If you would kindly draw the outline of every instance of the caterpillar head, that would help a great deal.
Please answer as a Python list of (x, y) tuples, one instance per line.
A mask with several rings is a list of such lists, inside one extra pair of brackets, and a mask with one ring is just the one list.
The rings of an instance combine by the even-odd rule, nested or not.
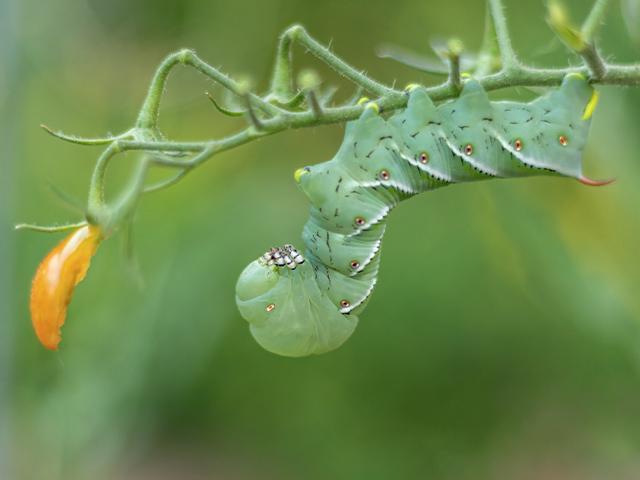
[(249, 264), (241, 274), (236, 286), (236, 301), (241, 315), (249, 322), (252, 335), (261, 346), (270, 352), (285, 356), (297, 357), (323, 353), (338, 348), (354, 331), (359, 320), (356, 315), (343, 315), (319, 287), (311, 263), (307, 261), (292, 268), (272, 263), (264, 256)]

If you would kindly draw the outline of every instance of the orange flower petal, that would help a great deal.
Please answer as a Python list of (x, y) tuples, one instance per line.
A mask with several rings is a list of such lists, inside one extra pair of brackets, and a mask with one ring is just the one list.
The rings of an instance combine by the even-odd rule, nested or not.
[(44, 346), (51, 350), (56, 350), (61, 339), (60, 330), (65, 321), (67, 308), (72, 296), (75, 286), (84, 279), (92, 258), (102, 238), (99, 227), (88, 225), (76, 230), (57, 245), (44, 259), (40, 264), (33, 279), (30, 300), (30, 309), (32, 321), (37, 337)]

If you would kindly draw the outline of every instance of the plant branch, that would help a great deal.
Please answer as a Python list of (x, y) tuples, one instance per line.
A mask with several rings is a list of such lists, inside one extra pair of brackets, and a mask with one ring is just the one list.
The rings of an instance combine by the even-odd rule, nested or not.
[[(154, 75), (134, 127), (118, 136), (101, 139), (83, 139), (47, 130), (58, 138), (86, 145), (107, 144), (106, 148), (97, 160), (89, 188), (87, 215), (89, 221), (112, 229), (131, 215), (141, 194), (159, 191), (177, 183), (191, 171), (215, 155), (269, 135), (286, 130), (346, 122), (358, 118), (366, 107), (366, 102), (354, 103), (352, 98), (335, 107), (326, 106), (318, 94), (317, 83), (302, 80), (300, 89), (294, 88), (291, 49), (296, 42), (358, 87), (357, 99), (363, 90), (375, 95), (374, 101), (382, 112), (389, 112), (406, 107), (408, 97), (404, 93), (379, 83), (351, 66), (315, 40), (300, 26), (291, 26), (280, 37), (270, 89), (264, 96), (249, 92), (244, 85), (203, 61), (192, 50), (182, 50), (165, 57)], [(177, 65), (187, 65), (202, 73), (238, 97), (244, 98), (247, 109), (245, 113), (249, 118), (245, 128), (225, 138), (191, 142), (165, 140), (158, 128), (160, 104), (170, 71)], [(557, 86), (569, 72), (590, 76), (593, 83), (616, 85), (640, 85), (640, 64), (628, 65), (606, 64), (595, 48), (582, 54), (586, 65), (567, 68), (536, 68), (519, 63), (512, 46), (501, 0), (487, 0), (491, 23), (484, 49), (486, 65), (476, 70), (476, 78), (487, 91), (520, 86)], [(105, 179), (109, 164), (118, 153), (136, 151), (144, 154), (134, 179), (118, 201), (109, 204), (105, 198)], [(460, 49), (451, 47), (449, 78), (440, 84), (425, 89), (433, 101), (441, 101), (457, 97), (461, 85), (460, 70)], [(590, 37), (601, 22), (607, 0), (598, 0), (583, 28), (584, 35)], [(177, 172), (159, 183), (143, 186), (150, 165), (173, 169)], [(501, 69), (496, 72), (491, 63), (499, 51)]]
[(607, 66), (597, 49), (596, 46), (591, 43), (587, 43), (584, 49), (579, 52), (593, 79), (600, 79), (607, 73)]
[[(214, 155), (239, 146), (262, 137), (290, 129), (295, 129), (328, 124), (341, 123), (358, 118), (364, 110), (365, 105), (351, 105), (323, 109), (320, 115), (311, 110), (303, 112), (290, 112), (262, 122), (260, 132), (254, 128), (248, 128), (226, 138), (204, 142), (138, 141), (120, 140), (111, 144), (103, 153), (98, 161), (91, 188), (94, 193), (94, 204), (105, 200), (98, 186), (103, 181), (108, 163), (117, 153), (128, 151), (169, 152), (186, 152), (196, 154), (189, 160), (180, 160), (162, 157), (153, 157), (149, 162), (160, 166), (183, 169), (193, 169)], [(489, 91), (519, 86), (559, 86), (568, 73), (588, 74), (586, 67), (580, 67), (557, 69), (544, 69), (521, 66), (511, 73), (501, 72), (478, 79), (485, 89)], [(634, 66), (612, 65), (607, 67), (607, 74), (594, 83), (617, 85), (640, 85), (640, 65)], [(394, 96), (379, 97), (375, 102), (385, 111), (391, 111), (406, 107), (407, 98)], [(441, 101), (455, 97), (450, 84), (446, 83), (438, 86), (426, 88), (427, 92), (434, 101)], [(151, 186), (151, 191), (157, 189)]]
[(450, 40), (448, 47), (447, 57), (449, 65), (449, 74), (448, 78), (451, 89), (455, 92), (460, 92), (462, 84), (461, 80), (460, 63), (460, 57), (463, 48), (461, 42), (457, 40)]
[(593, 39), (593, 35), (596, 29), (601, 25), (608, 1), (609, 0), (597, 0), (583, 26), (582, 31), (573, 26), (563, 5), (559, 0), (549, 0), (548, 7), (548, 16), (547, 20), (550, 26), (566, 46), (582, 57), (583, 61), (589, 70), (592, 79), (600, 79), (605, 76), (607, 69), (607, 65), (598, 50)]
[(403, 94), (374, 80), (357, 70), (335, 55), (326, 47), (319, 43), (307, 33), (306, 29), (300, 25), (294, 25), (285, 31), (281, 38), (281, 42), (297, 42), (308, 50), (312, 54), (335, 70), (339, 74), (347, 78), (357, 85), (361, 86), (365, 90), (380, 96), (397, 94), (397, 96)]
[[(219, 84), (237, 96), (243, 96), (245, 92), (241, 84), (235, 81), (225, 74), (200, 59), (192, 50), (185, 49), (167, 56), (157, 70), (150, 85), (147, 96), (141, 109), (135, 127), (150, 129), (157, 127), (161, 97), (164, 91), (168, 75), (175, 66), (181, 64), (191, 66)], [(249, 94), (252, 100), (267, 114), (277, 114), (279, 109), (253, 94)]]

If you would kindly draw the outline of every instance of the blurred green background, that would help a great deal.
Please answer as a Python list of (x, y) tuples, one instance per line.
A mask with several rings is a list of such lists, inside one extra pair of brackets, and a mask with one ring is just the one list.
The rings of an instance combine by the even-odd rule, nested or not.
[[(135, 236), (144, 285), (140, 286), (123, 257), (121, 235), (103, 243), (71, 306), (59, 353), (44, 351), (33, 334), (27, 308), (31, 276), (42, 257), (62, 236), (11, 231), (17, 221), (52, 223), (78, 219), (46, 187), (50, 183), (82, 200), (98, 149), (64, 144), (38, 128), (40, 122), (80, 135), (114, 134), (131, 126), (155, 67), (168, 52), (187, 46), (231, 74), (252, 77), (259, 88), (265, 88), (279, 32), (296, 21), (348, 60), (386, 83), (431, 82), (436, 80), (374, 56), (377, 45), (388, 41), (426, 53), (430, 38), (457, 35), (472, 49), (481, 39), (485, 3), (479, 0), (311, 1), (91, 0), (0, 0), (0, 229), (0, 479), (414, 479), (634, 479), (640, 477), (640, 163), (640, 89), (604, 87), (586, 156), (586, 172), (597, 178), (616, 176), (616, 185), (592, 190), (569, 180), (542, 178), (460, 185), (420, 196), (400, 206), (390, 218), (378, 287), (355, 335), (338, 351), (314, 358), (286, 359), (265, 352), (254, 341), (234, 305), (234, 284), (243, 267), (272, 244), (297, 243), (308, 209), (291, 178), (294, 168), (330, 159), (339, 144), (344, 128), (335, 126), (283, 133), (216, 157), (177, 186), (145, 198), (138, 212)], [(195, 72), (179, 68), (170, 80), (160, 126), (174, 139), (218, 138), (240, 128), (242, 122), (220, 116), (202, 95), (213, 86)], [(566, 65), (569, 57), (545, 25), (543, 1), (506, 0), (516, 49), (538, 65)], [(602, 46), (616, 61), (640, 60), (640, 50), (625, 29), (617, 3), (603, 32)], [(347, 98), (353, 90), (298, 48), (295, 53), (298, 66), (313, 66)], [(115, 189), (130, 172), (132, 155), (117, 158), (110, 182)], [(578, 20), (587, 13), (589, 1), (568, 2)], [(502, 92), (496, 97), (531, 98), (525, 90)]]

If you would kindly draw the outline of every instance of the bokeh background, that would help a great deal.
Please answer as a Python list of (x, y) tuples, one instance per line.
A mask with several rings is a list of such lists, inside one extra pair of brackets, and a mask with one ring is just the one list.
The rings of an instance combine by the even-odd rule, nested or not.
[[(143, 279), (131, 272), (118, 235), (102, 245), (85, 282), (76, 290), (59, 353), (44, 351), (32, 332), (27, 309), (30, 279), (39, 261), (62, 236), (11, 231), (18, 221), (50, 223), (78, 220), (78, 215), (56, 199), (48, 184), (84, 200), (92, 165), (100, 149), (64, 144), (38, 128), (40, 122), (83, 136), (123, 131), (132, 124), (156, 64), (170, 51), (189, 46), (214, 65), (265, 88), (279, 32), (296, 21), (346, 59), (383, 81), (434, 83), (434, 79), (375, 56), (375, 48), (386, 41), (427, 53), (430, 38), (457, 35), (472, 49), (481, 39), (485, 3), (479, 0), (312, 1), (92, 0), (0, 0), (0, 439), (0, 479), (390, 479), (634, 479), (640, 477), (640, 152), (640, 89), (604, 87), (586, 156), (586, 171), (594, 177), (616, 176), (616, 185), (593, 190), (568, 180), (544, 178), (486, 182), (449, 187), (405, 202), (390, 217), (378, 287), (355, 335), (338, 351), (314, 358), (286, 359), (265, 352), (254, 341), (234, 305), (234, 284), (244, 266), (269, 246), (298, 240), (308, 209), (290, 176), (296, 167), (329, 159), (340, 144), (342, 125), (286, 132), (216, 157), (173, 188), (144, 198), (137, 216), (134, 242)], [(225, 118), (212, 109), (202, 92), (221, 92), (195, 72), (179, 68), (170, 80), (160, 125), (174, 139), (218, 138), (241, 127), (241, 121)], [(543, 1), (506, 0), (516, 49), (539, 66), (574, 63), (545, 25)], [(640, 50), (625, 27), (623, 15), (615, 1), (600, 44), (615, 61), (640, 60)], [(296, 65), (313, 67), (346, 98), (353, 90), (297, 48)], [(131, 172), (132, 155), (117, 160), (109, 181), (114, 191)], [(590, 1), (567, 2), (577, 19), (583, 19)], [(498, 93), (497, 98), (532, 98), (522, 89)]]

